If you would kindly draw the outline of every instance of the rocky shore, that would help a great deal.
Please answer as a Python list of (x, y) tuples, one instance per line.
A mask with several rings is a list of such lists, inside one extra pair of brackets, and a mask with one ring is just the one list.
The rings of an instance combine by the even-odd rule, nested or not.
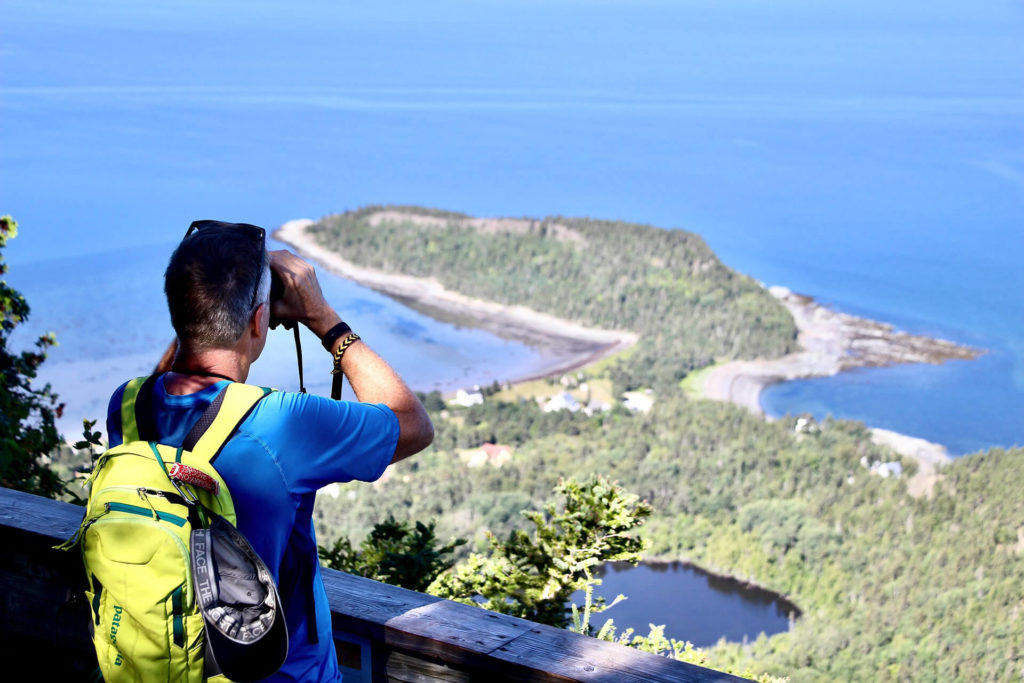
[(759, 399), (763, 388), (774, 383), (787, 380), (829, 376), (858, 367), (876, 367), (907, 363), (940, 363), (950, 360), (973, 360), (984, 352), (948, 341), (896, 331), (891, 325), (834, 311), (816, 303), (812, 298), (794, 293), (783, 287), (773, 287), (768, 290), (788, 308), (796, 323), (801, 350), (776, 359), (728, 362), (714, 368), (704, 377), (703, 394), (708, 398), (734, 402), (762, 415)]
[[(812, 298), (794, 293), (783, 287), (773, 287), (768, 290), (788, 308), (796, 323), (801, 350), (776, 359), (728, 362), (710, 369), (702, 382), (702, 395), (706, 398), (734, 402), (761, 416), (760, 393), (766, 387), (779, 381), (828, 376), (859, 367), (879, 367), (907, 363), (941, 363), (951, 360), (973, 360), (985, 352), (948, 341), (896, 331), (891, 325), (834, 311), (816, 303)], [(918, 462), (918, 472), (910, 483), (911, 491), (920, 494), (929, 492), (937, 468), (950, 459), (945, 446), (875, 427), (872, 431), (874, 441)]]

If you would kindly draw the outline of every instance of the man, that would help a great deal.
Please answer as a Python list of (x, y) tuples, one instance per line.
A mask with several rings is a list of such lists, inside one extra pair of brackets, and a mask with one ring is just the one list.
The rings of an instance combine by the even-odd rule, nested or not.
[[(326, 341), (359, 402), (338, 401), (306, 394), (274, 392), (259, 402), (218, 455), (214, 464), (231, 491), (239, 528), (270, 569), (278, 583), (289, 632), (289, 655), (275, 680), (340, 681), (331, 632), (331, 615), (319, 568), (312, 515), (316, 489), (333, 482), (377, 480), (387, 466), (430, 445), (434, 429), (420, 402), (388, 364), (342, 324), (340, 315), (325, 301), (312, 266), (288, 251), (266, 252), (264, 231), (253, 226), (206, 221), (195, 223), (171, 257), (165, 276), (165, 291), (177, 340), (156, 370), (163, 373), (154, 385), (153, 405), (160, 442), (178, 447), (212, 400), (231, 381), (244, 382), (265, 345), (270, 320), (299, 322)], [(121, 442), (120, 410), (123, 385), (111, 397), (107, 423), (111, 448)], [(284, 284), (283, 297), (270, 302), (271, 268)]]

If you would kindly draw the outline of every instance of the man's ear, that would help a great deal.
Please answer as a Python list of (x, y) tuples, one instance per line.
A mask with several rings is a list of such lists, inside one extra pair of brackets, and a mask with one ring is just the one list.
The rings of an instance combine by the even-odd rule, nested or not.
[(264, 336), (267, 332), (269, 323), (270, 307), (268, 302), (260, 304), (254, 312), (250, 321), (250, 333), (254, 336)]

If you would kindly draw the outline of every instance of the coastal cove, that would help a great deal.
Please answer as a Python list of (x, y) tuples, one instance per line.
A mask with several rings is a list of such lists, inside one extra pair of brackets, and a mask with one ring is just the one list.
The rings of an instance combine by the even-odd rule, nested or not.
[[(775, 286), (768, 290), (790, 310), (798, 329), (801, 351), (774, 360), (734, 361), (702, 369), (690, 383), (700, 397), (733, 402), (758, 415), (765, 415), (761, 401), (763, 391), (770, 386), (800, 379), (832, 376), (862, 368), (886, 368), (901, 364), (938, 364), (958, 360), (972, 361), (984, 355), (985, 351), (959, 345), (949, 341), (896, 331), (890, 325), (834, 311), (818, 304), (810, 297), (795, 294), (783, 287)], [(920, 495), (930, 492), (936, 470), (951, 459), (946, 446), (878, 427), (871, 427), (874, 441), (916, 461), (919, 469), (911, 483), (911, 490)]]
[[(730, 401), (762, 416), (760, 394), (770, 384), (801, 378), (829, 376), (861, 367), (884, 367), (898, 364), (939, 363), (954, 359), (971, 361), (985, 352), (944, 340), (899, 332), (889, 325), (833, 311), (779, 286), (768, 288), (772, 295), (784, 304), (796, 323), (800, 351), (772, 360), (735, 361), (703, 369), (689, 383), (701, 398)], [(556, 375), (591, 364), (627, 349), (638, 341), (637, 333), (590, 328), (521, 306), (505, 306), (448, 290), (434, 280), (360, 266), (319, 244), (307, 231), (315, 222), (306, 218), (285, 222), (273, 236), (333, 273), (383, 293), (446, 320), (456, 319), (502, 336), (556, 350), (551, 366), (530, 376), (503, 379), (523, 380)], [(875, 441), (917, 462), (920, 467), (914, 490), (928, 490), (936, 469), (950, 457), (944, 446), (888, 430), (874, 429)], [(475, 229), (487, 231), (521, 230), (507, 219), (472, 219)], [(371, 224), (412, 218), (423, 221), (413, 213), (384, 209), (368, 218)]]

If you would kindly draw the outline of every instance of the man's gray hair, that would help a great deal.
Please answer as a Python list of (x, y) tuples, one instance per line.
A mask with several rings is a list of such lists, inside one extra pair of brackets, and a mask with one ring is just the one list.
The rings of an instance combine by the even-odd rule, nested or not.
[(172, 255), (165, 274), (165, 289), (173, 327), (182, 345), (192, 351), (233, 347), (245, 332), (257, 307), (269, 301), (271, 279), (268, 254), (264, 248), (258, 262), (252, 238), (241, 231), (200, 230), (185, 238)]

